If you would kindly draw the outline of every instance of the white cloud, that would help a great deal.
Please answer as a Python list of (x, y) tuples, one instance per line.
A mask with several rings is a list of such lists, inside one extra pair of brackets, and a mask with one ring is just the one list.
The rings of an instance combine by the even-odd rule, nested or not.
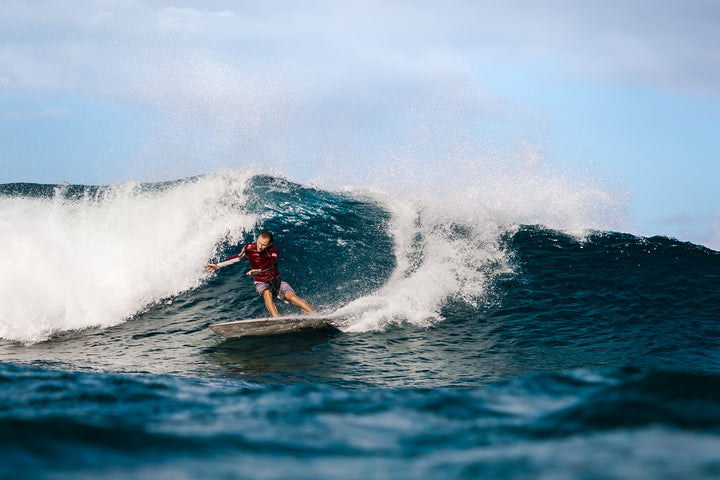
[(316, 116), (334, 102), (332, 109), (352, 110), (360, 102), (409, 110), (427, 108), (452, 89), (455, 93), (472, 90), (487, 111), (487, 93), (480, 92), (473, 77), (488, 67), (523, 64), (540, 74), (581, 76), (600, 81), (623, 82), (720, 94), (720, 38), (714, 33), (720, 8), (709, 2), (650, 1), (628, 2), (617, 0), (590, 3), (561, 0), (539, 3), (526, 0), (503, 2), (450, 1), (445, 3), (426, 1), (269, 2), (189, 1), (177, 8), (172, 2), (146, 0), (78, 2), (63, 1), (7, 2), (0, 26), (5, 33), (0, 42), (0, 87), (13, 91), (61, 92), (135, 103), (173, 117), (194, 116), (211, 117), (236, 130), (239, 117), (247, 130), (314, 107)]
[(720, 92), (720, 37), (716, 35), (720, 6), (714, 2), (646, 1), (577, 2), (568, 0), (537, 3), (529, 1), (489, 2), (457, 1), (446, 2), (297, 2), (285, 1), (238, 4), (234, 2), (187, 2), (181, 9), (168, 2), (90, 2), (46, 1), (9, 3), (0, 22), (6, 33), (0, 47), (3, 64), (1, 76), (5, 88), (61, 88), (100, 91), (108, 74), (117, 76), (117, 85), (127, 85), (126, 94), (155, 96), (153, 89), (145, 89), (145, 77), (161, 76), (169, 61), (178, 63), (174, 70), (192, 68), (185, 55), (206, 56), (222, 64), (229, 74), (244, 69), (289, 77), (295, 72), (318, 82), (340, 70), (350, 75), (384, 76), (406, 68), (415, 73), (480, 67), (490, 63), (532, 62), (538, 67), (605, 81), (633, 82), (657, 87), (695, 90), (716, 95)]
[(715, 35), (720, 3), (663, 0), (575, 2), (570, 0), (493, 2), (487, 1), (323, 1), (297, 2), (289, 0), (263, 2), (187, 1), (180, 8), (172, 2), (151, 0), (75, 2), (69, 0), (5, 2), (0, 24), (0, 85), (4, 90), (73, 94), (135, 104), (177, 121), (173, 128), (189, 133), (200, 123), (214, 122), (219, 136), (252, 138), (264, 129), (286, 137), (291, 123), (348, 126), (345, 135), (370, 126), (360, 121), (376, 114), (375, 124), (401, 119), (437, 126), (458, 125), (455, 137), (483, 117), (505, 115), (516, 107), (481, 90), (477, 77), (489, 69), (520, 65), (537, 75), (574, 76), (602, 82), (619, 82), (720, 95), (720, 37)]

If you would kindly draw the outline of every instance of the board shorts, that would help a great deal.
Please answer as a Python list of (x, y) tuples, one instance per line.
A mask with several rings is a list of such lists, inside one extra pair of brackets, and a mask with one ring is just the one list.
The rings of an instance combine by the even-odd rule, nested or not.
[(272, 294), (281, 300), (285, 300), (285, 295), (289, 293), (294, 293), (294, 291), (290, 285), (279, 277), (270, 282), (255, 282), (255, 288), (258, 295), (262, 296), (263, 292), (267, 289), (271, 289)]

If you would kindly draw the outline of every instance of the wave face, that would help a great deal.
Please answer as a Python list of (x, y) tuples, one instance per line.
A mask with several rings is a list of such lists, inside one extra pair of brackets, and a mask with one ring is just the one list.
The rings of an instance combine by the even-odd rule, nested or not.
[[(511, 213), (490, 201), (485, 187), (452, 195), (410, 195), (364, 190), (329, 191), (258, 173), (227, 172), (162, 184), (126, 184), (106, 187), (15, 184), (0, 186), (0, 385), (0, 428), (5, 432), (0, 475), (14, 478), (73, 477), (163, 478), (257, 476), (325, 479), (341, 471), (345, 478), (503, 477), (508, 478), (717, 478), (720, 416), (720, 286), (720, 252), (665, 237), (644, 238), (592, 227), (587, 208), (598, 196), (552, 192), (560, 209), (539, 200), (543, 194), (527, 183)], [(224, 340), (207, 329), (209, 324), (266, 314), (242, 263), (208, 275), (202, 265), (229, 257), (266, 228), (275, 234), (283, 277), (318, 310), (339, 313), (345, 319), (341, 331), (266, 338)]]

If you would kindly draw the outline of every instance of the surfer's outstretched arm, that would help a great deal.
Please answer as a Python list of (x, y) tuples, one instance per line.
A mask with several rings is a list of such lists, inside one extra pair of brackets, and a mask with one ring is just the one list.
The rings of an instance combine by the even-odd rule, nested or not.
[(240, 253), (229, 258), (223, 261), (216, 264), (212, 263), (205, 265), (204, 269), (209, 272), (215, 272), (221, 268), (226, 266), (240, 262), (246, 256), (244, 248)]

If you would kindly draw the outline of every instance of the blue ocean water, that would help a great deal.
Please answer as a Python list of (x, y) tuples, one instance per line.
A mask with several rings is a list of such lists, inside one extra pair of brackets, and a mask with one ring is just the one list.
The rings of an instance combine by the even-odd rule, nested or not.
[[(0, 299), (0, 478), (326, 478), (715, 479), (720, 472), (720, 252), (665, 237), (642, 238), (615, 231), (563, 228), (506, 219), (481, 202), (458, 205), (358, 190), (330, 191), (272, 176), (229, 172), (162, 184), (127, 184), (105, 187), (16, 184), (0, 186)], [(340, 331), (226, 340), (209, 331), (208, 324), (264, 315), (264, 308), (241, 264), (209, 275), (201, 268), (207, 261), (227, 258), (264, 228), (275, 232), (283, 277), (318, 310), (339, 313), (346, 319)], [(517, 220), (536, 218), (528, 211), (517, 214)]]

